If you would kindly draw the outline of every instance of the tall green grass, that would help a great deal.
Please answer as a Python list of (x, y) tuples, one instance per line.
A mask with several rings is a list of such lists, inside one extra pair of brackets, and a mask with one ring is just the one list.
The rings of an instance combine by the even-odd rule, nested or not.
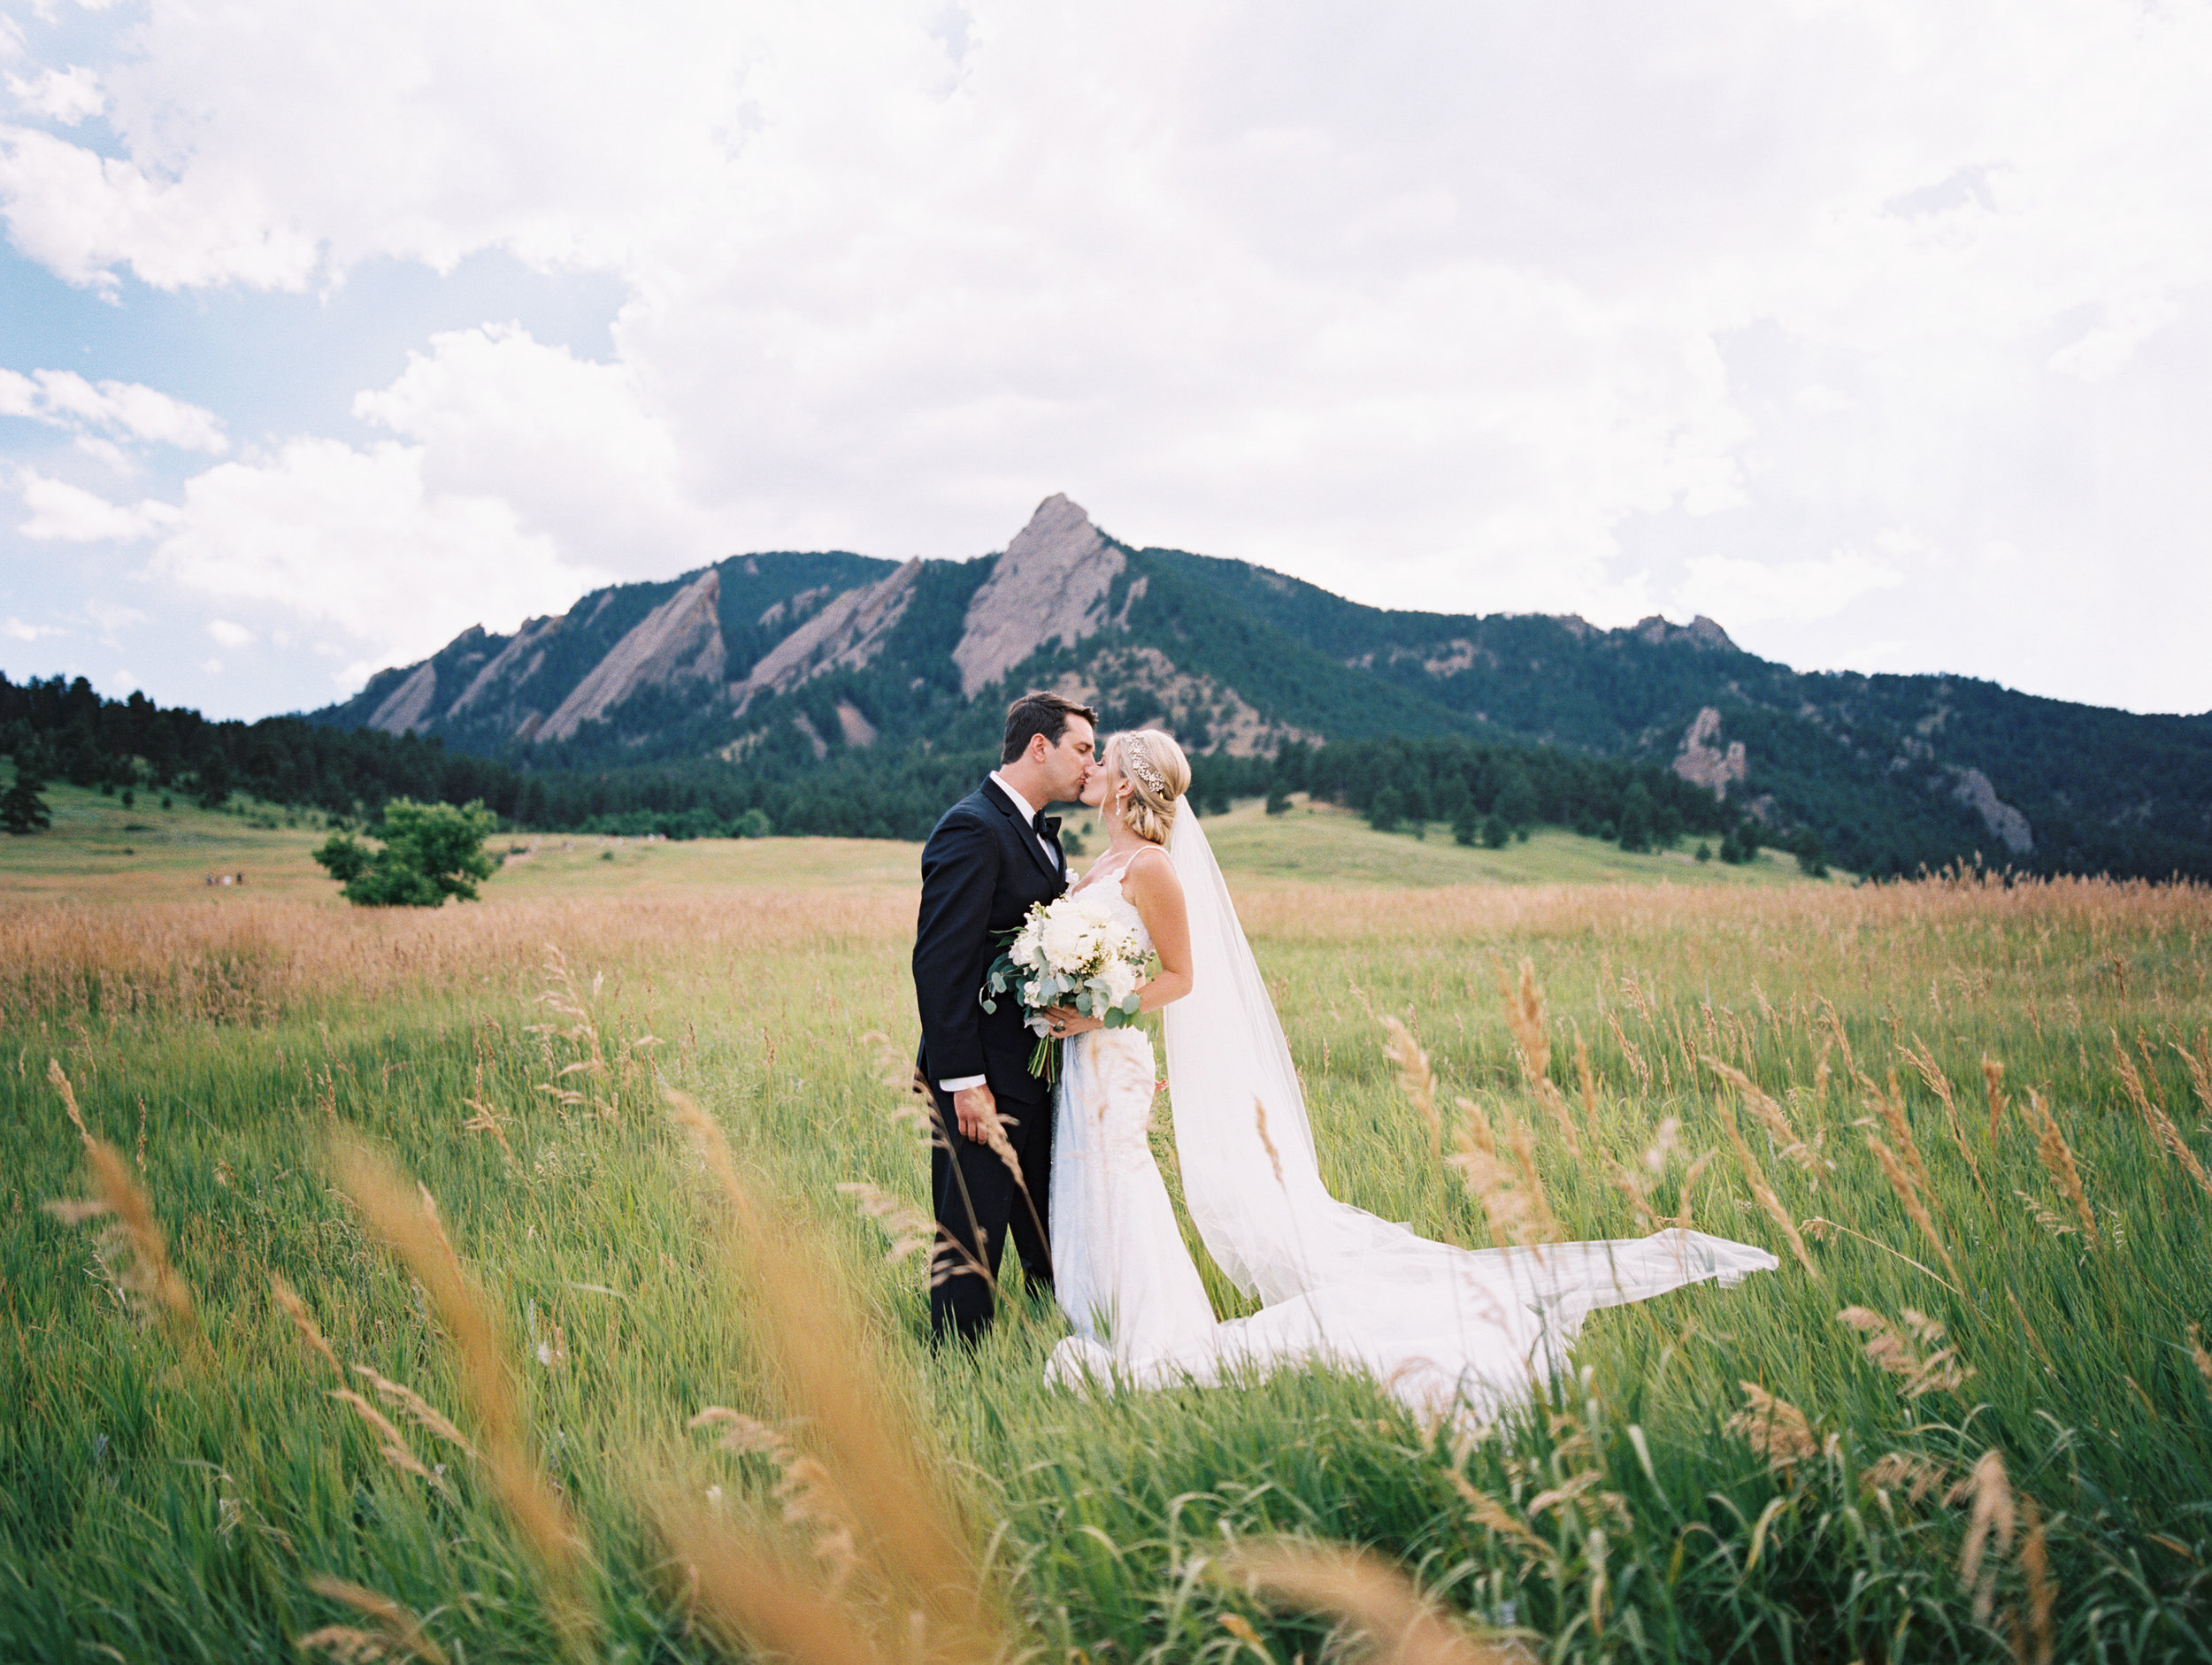
[[(335, 1577), (399, 1602), (453, 1660), (542, 1660), (569, 1649), (542, 1568), (476, 1462), (384, 1404), (428, 1481), (395, 1463), (341, 1386), (380, 1403), (357, 1364), (406, 1385), (469, 1432), (472, 1405), (436, 1308), (334, 1189), (326, 1147), (343, 1127), (420, 1181), (510, 1339), (534, 1448), (587, 1543), (595, 1658), (722, 1658), (655, 1519), (656, 1498), (772, 1518), (779, 1468), (686, 1425), (708, 1406), (803, 1418), (761, 1345), (759, 1305), (718, 1248), (712, 1180), (666, 1117), (661, 1084), (691, 1093), (726, 1132), (741, 1167), (861, 1301), (887, 1393), (910, 1406), (1024, 1630), (1052, 1658), (1165, 1659), (1318, 1656), (1327, 1622), (1266, 1609), (1218, 1572), (1233, 1545), (1281, 1533), (1376, 1546), (1443, 1601), (1556, 1659), (2182, 1658), (2207, 1652), (2212, 1393), (2191, 1327), (2212, 1324), (2207, 1195), (2131, 1101), (2115, 1047), (2200, 1162), (2212, 1161), (2200, 1064), (2212, 1058), (2204, 892), (1953, 881), (1880, 892), (1389, 894), (1290, 887), (1252, 896), (1247, 913), (1308, 1087), (1326, 1177), (1340, 1196), (1439, 1238), (1487, 1243), (1482, 1207), (1441, 1168), (1383, 1049), (1385, 1015), (1410, 1024), (1452, 1098), (1529, 1124), (1551, 1204), (1572, 1236), (1641, 1235), (1647, 1206), (1781, 1254), (1780, 1271), (1595, 1316), (1556, 1392), (1484, 1437), (1413, 1423), (1370, 1383), (1317, 1370), (1224, 1389), (1079, 1400), (1041, 1385), (1057, 1316), (1023, 1293), (973, 1354), (930, 1353), (923, 1287), (834, 1188), (861, 1179), (920, 1204), (926, 1155), (887, 1080), (912, 1034), (902, 904), (830, 899), (512, 906), (381, 922), (265, 903), (252, 929), (147, 915), (138, 955), (104, 927), (15, 917), (0, 986), (0, 1100), (15, 1148), (0, 1228), (0, 1655), (29, 1659), (296, 1660), (298, 1638), (361, 1616), (311, 1582)], [(81, 1145), (45, 1074), (50, 1055), (151, 1201), (207, 1339), (202, 1353), (139, 1321), (95, 1234), (40, 1207), (87, 1193)], [(1849, 1306), (1939, 1323), (1965, 1378), (1909, 1399), (1837, 1313)], [(1495, 980), (1527, 956), (1548, 999), (1550, 1073), (1581, 1152), (1525, 1075)], [(1996, 1451), (2017, 1508), (2013, 1532), (1963, 1578), (1976, 1465)], [(1893, 1073), (1935, 1239), (1911, 1219), (1868, 1143), (1900, 1144), (1881, 1109)], [(1746, 1382), (1802, 1415), (1802, 1442), (1745, 1439)], [(1706, 1060), (1755, 1082), (1814, 1157), (1799, 1162)], [(1722, 1127), (1724, 1103), (1812, 1263), (1800, 1265)], [(351, 1381), (306, 1347), (272, 1293), (272, 1273), (297, 1289)], [(2089, 1216), (2066, 1195), (2031, 1089), (2076, 1163)], [(1924, 1045), (1954, 1109), (1903, 1055)], [(2004, 1066), (1993, 1136), (1983, 1059)]]

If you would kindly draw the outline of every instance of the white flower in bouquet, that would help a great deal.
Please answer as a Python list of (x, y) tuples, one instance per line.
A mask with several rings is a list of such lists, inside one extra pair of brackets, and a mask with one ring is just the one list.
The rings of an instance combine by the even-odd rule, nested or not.
[(1109, 1005), (1118, 1006), (1140, 990), (1143, 978), (1141, 969), (1125, 958), (1116, 958), (1109, 961), (1094, 981), (1102, 984)]
[(1097, 952), (1100, 935), (1099, 927), (1075, 909), (1067, 909), (1048, 915), (1040, 935), (1043, 961), (1052, 971), (1078, 975), (1089, 968)]

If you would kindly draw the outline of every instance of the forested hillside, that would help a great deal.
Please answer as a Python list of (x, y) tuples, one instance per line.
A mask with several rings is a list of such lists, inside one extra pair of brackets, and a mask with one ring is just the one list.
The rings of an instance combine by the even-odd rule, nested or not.
[[(419, 732), (509, 761), (529, 776), (527, 803), (541, 816), (718, 815), (741, 802), (794, 827), (910, 827), (988, 752), (1009, 692), (1048, 685), (1095, 702), (1110, 727), (1158, 723), (1210, 760), (1207, 774), (1256, 794), (1302, 776), (1271, 762), (1289, 745), (1352, 757), (1348, 743), (1396, 740), (1394, 800), (1455, 802), (1461, 786), (1489, 814), (1475, 754), (1416, 741), (1532, 747), (1664, 771), (1706, 791), (1770, 842), (1817, 843), (1854, 871), (1894, 874), (1965, 858), (2025, 871), (2212, 876), (2212, 717), (2144, 717), (2037, 698), (1964, 678), (1802, 673), (1742, 651), (1714, 620), (1601, 630), (1575, 617), (1453, 615), (1374, 609), (1250, 564), (1119, 542), (1056, 496), (1002, 552), (971, 561), (878, 562), (847, 553), (740, 556), (662, 584), (616, 587), (503, 639), (472, 631), (422, 664), (389, 671), (317, 721)], [(1567, 792), (1546, 802), (1547, 818), (1598, 827), (1617, 817)], [(1371, 809), (1365, 763), (1340, 778), (1346, 801)]]
[(2212, 717), (2147, 717), (2037, 698), (1966, 678), (1803, 673), (1744, 652), (1709, 618), (1601, 631), (1576, 618), (1451, 615), (1370, 609), (1263, 567), (1114, 541), (1064, 497), (1051, 498), (1002, 552), (971, 561), (890, 562), (845, 552), (741, 555), (663, 582), (611, 587), (503, 637), (472, 628), (425, 662), (381, 672), (355, 698), (304, 717), (215, 725), (144, 701), (102, 702), (83, 681), (0, 685), (0, 744), (45, 773), (120, 790), (141, 783), (216, 802), (230, 791), (365, 815), (391, 795), (476, 799), (529, 825), (697, 834), (766, 825), (794, 832), (917, 837), (989, 765), (1008, 696), (1047, 686), (1096, 703), (1108, 728), (1160, 724), (1197, 756), (1199, 802), (1311, 790), (1387, 825), (1446, 824), (1471, 837), (1541, 821), (1624, 840), (1681, 837), (1785, 846), (1878, 877), (1964, 860), (2026, 871), (2212, 879)]

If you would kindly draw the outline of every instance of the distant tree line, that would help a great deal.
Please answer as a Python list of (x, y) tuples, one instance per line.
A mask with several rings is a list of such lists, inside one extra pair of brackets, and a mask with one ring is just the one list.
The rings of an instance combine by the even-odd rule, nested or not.
[(1208, 756), (1194, 760), (1193, 795), (1203, 813), (1217, 813), (1235, 798), (1263, 796), (1273, 813), (1286, 809), (1289, 793), (1300, 791), (1356, 809), (1379, 831), (1408, 830), (1422, 835), (1439, 824), (1460, 844), (1500, 848), (1540, 824), (1559, 826), (1635, 851), (1672, 847), (1688, 836), (1701, 836), (1704, 855), (1730, 862), (1747, 861), (1763, 843), (1785, 843), (1809, 871), (1824, 871), (1825, 850), (1817, 833), (1807, 829), (1778, 840), (1737, 805), (1725, 804), (1708, 790), (1655, 765), (1541, 747), (1449, 737), (1345, 740), (1310, 748), (1294, 741), (1271, 758)]
[[(931, 739), (857, 747), (841, 743), (828, 692), (809, 733), (792, 722), (775, 723), (734, 763), (710, 756), (625, 763), (549, 748), (494, 758), (449, 748), (439, 740), (321, 725), (294, 716), (221, 723), (145, 698), (103, 699), (83, 678), (12, 682), (0, 674), (0, 754), (13, 757), (17, 779), (222, 806), (234, 793), (364, 825), (376, 822), (389, 800), (485, 805), (506, 827), (680, 839), (780, 833), (918, 840), (994, 763), (988, 712), (963, 707)], [(1847, 793), (1841, 763), (1786, 733), (1758, 733), (1749, 712), (1740, 721), (1763, 760), (1757, 777), (1728, 802), (1655, 764), (1524, 742), (1455, 736), (1348, 740), (1284, 746), (1275, 757), (1195, 756), (1192, 797), (1202, 814), (1217, 814), (1236, 799), (1263, 798), (1279, 810), (1296, 791), (1350, 808), (1377, 826), (1496, 846), (1545, 824), (1640, 849), (1687, 844), (1722, 861), (1747, 859), (1763, 845), (1789, 850), (1812, 871), (1830, 862), (1883, 878), (1969, 857), (1987, 838), (1962, 804), (1891, 791), (1882, 817), (1869, 819), (1870, 792)], [(2039, 850), (2016, 864), (2030, 871), (2104, 871), (2121, 876), (2212, 875), (2197, 849), (2146, 832), (2136, 847), (2108, 829), (2070, 829), (2055, 817), (2038, 825)], [(22, 802), (4, 805), (11, 830), (36, 830), (35, 792), (10, 787)], [(1755, 818), (1743, 806), (1754, 791), (1772, 799)]]
[(512, 818), (523, 778), (507, 764), (446, 749), (440, 742), (373, 731), (325, 728), (289, 715), (251, 722), (209, 720), (188, 708), (162, 708), (139, 692), (124, 700), (103, 699), (82, 677), (14, 683), (0, 673), (0, 752), (12, 756), (19, 772), (133, 798), (141, 793), (220, 808), (235, 791), (276, 804), (318, 809), (337, 817), (373, 817), (393, 797), (459, 804), (480, 800), (503, 817)]

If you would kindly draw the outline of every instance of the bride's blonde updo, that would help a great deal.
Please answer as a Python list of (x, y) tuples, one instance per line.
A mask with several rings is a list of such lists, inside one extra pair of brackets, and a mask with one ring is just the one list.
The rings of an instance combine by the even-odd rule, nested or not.
[(1190, 786), (1191, 771), (1187, 756), (1174, 740), (1161, 731), (1146, 729), (1125, 732), (1112, 737), (1108, 745), (1118, 771), (1133, 788), (1122, 806), (1123, 823), (1138, 836), (1154, 844), (1165, 845), (1176, 814), (1175, 805)]

